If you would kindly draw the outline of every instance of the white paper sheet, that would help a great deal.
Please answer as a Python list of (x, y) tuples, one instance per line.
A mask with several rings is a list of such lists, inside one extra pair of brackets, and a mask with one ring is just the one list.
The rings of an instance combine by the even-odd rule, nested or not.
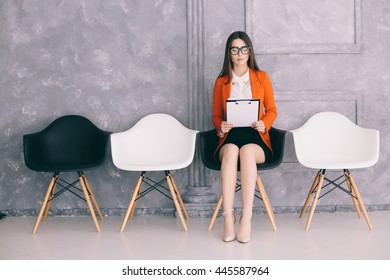
[(240, 99), (236, 100), (227, 100), (227, 121), (233, 123), (234, 127), (244, 127), (251, 126), (252, 123), (258, 120), (259, 115), (260, 103), (260, 99)]

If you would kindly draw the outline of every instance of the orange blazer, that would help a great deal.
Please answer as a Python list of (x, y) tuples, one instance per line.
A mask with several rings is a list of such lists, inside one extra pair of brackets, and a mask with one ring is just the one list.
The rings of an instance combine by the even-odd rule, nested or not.
[[(277, 111), (274, 98), (274, 94), (271, 82), (266, 72), (249, 69), (249, 73), (252, 93), (252, 99), (260, 99), (259, 119), (264, 122), (266, 129), (266, 133), (259, 132), (260, 136), (266, 145), (272, 150), (270, 138), (268, 131), (270, 130), (277, 115)], [(225, 140), (228, 133), (225, 133), (222, 138), (219, 134), (222, 121), (226, 120), (226, 100), (230, 97), (231, 87), (231, 82), (227, 83), (228, 77), (221, 77), (216, 79), (213, 95), (213, 107), (212, 120), (215, 127), (220, 138), (216, 151), (218, 150)]]

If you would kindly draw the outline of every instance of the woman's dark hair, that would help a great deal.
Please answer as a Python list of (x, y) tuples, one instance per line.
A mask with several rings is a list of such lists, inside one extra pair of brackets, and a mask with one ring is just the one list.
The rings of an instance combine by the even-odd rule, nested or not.
[(231, 82), (232, 76), (233, 63), (231, 59), (230, 50), (233, 40), (238, 39), (240, 39), (244, 41), (249, 48), (249, 58), (247, 63), (249, 68), (253, 69), (254, 70), (260, 70), (258, 66), (256, 61), (252, 43), (249, 37), (245, 32), (241, 31), (236, 31), (231, 34), (228, 38), (226, 44), (225, 50), (224, 61), (222, 69), (218, 77), (223, 77), (227, 75), (228, 79), (227, 83)]

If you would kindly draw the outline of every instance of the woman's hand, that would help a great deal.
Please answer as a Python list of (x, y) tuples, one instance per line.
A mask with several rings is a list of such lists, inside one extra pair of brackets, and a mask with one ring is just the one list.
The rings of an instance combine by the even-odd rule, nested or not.
[(225, 121), (222, 121), (221, 125), (221, 129), (220, 134), (222, 137), (223, 135), (224, 134), (230, 131), (233, 127), (233, 123)]
[(251, 126), (253, 126), (251, 127), (258, 131), (264, 133), (266, 132), (266, 128), (264, 122), (262, 120), (258, 120), (260, 121), (253, 122)]

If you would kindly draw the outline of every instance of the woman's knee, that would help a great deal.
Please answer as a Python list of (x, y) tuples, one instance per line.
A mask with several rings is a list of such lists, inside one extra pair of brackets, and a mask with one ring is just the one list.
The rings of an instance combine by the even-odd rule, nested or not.
[(239, 154), (241, 162), (242, 161), (253, 161), (257, 163), (265, 162), (264, 161), (265, 159), (264, 152), (261, 148), (260, 146), (253, 144), (247, 144), (249, 145), (244, 145), (240, 150), (240, 154)]
[(240, 152), (239, 154), (241, 159), (251, 159), (251, 158), (255, 159), (256, 155), (256, 149), (251, 145), (243, 145), (245, 146), (241, 147)]
[(231, 144), (227, 144), (223, 146), (220, 151), (220, 160), (229, 160), (227, 161), (233, 160), (237, 161), (239, 154), (239, 148), (235, 145)]

